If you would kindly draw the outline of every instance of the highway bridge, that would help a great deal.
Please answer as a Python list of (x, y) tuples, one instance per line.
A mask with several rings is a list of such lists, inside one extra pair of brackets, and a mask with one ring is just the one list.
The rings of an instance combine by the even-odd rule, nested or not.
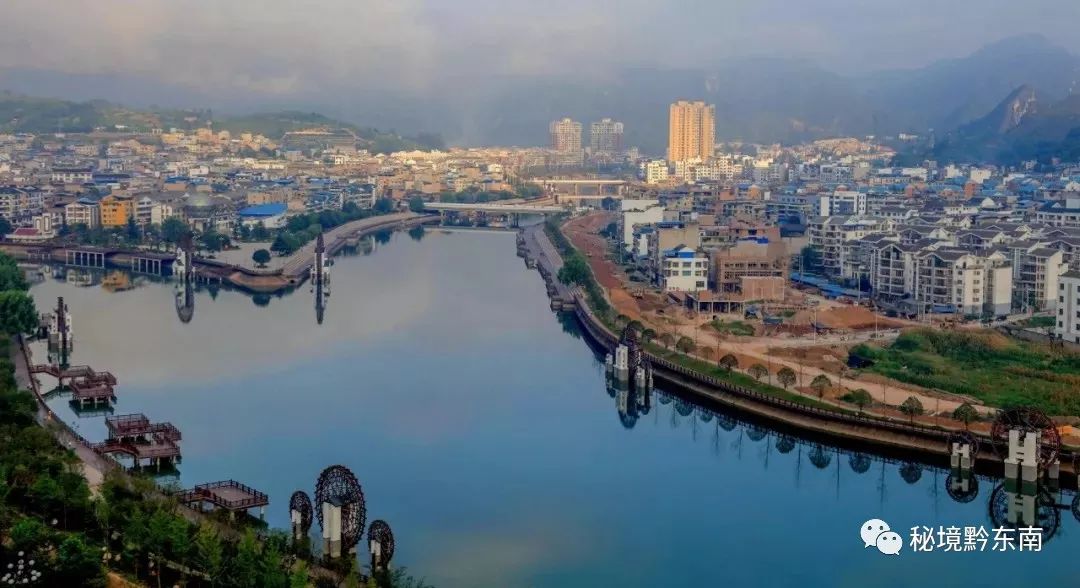
[(483, 212), (487, 214), (526, 215), (535, 215), (558, 214), (566, 211), (563, 207), (528, 204), (526, 203), (516, 204), (483, 203), (433, 203), (425, 203), (425, 209), (434, 212)]

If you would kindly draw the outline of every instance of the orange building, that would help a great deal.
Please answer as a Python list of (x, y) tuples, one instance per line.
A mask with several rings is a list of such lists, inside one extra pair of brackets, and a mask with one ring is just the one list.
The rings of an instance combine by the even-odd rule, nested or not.
[(135, 208), (132, 196), (108, 195), (100, 201), (100, 213), (101, 225), (106, 228), (115, 227), (122, 227), (127, 225), (129, 218), (135, 217)]

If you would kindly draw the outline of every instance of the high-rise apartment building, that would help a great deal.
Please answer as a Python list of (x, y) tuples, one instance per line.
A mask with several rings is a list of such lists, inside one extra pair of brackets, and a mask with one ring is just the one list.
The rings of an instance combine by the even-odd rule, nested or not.
[(591, 123), (590, 128), (590, 146), (593, 154), (601, 154), (614, 155), (622, 152), (624, 127), (622, 122), (615, 121), (609, 118), (605, 118), (599, 121)]
[(707, 104), (703, 101), (692, 101), (680, 100), (670, 105), (668, 160), (672, 162), (696, 159), (704, 161), (712, 157), (715, 144), (715, 105)]
[(550, 136), (550, 146), (554, 151), (562, 153), (573, 153), (581, 151), (582, 147), (582, 124), (569, 118), (565, 118), (557, 121), (552, 121), (549, 126)]

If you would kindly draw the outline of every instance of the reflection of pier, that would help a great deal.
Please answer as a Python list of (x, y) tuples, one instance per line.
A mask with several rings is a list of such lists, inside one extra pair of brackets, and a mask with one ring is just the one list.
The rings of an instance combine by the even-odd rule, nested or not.
[(59, 388), (64, 388), (67, 379), (66, 387), (70, 389), (74, 399), (80, 406), (93, 405), (117, 401), (114, 388), (117, 383), (115, 376), (109, 372), (97, 372), (89, 366), (76, 366), (64, 367), (53, 364), (40, 364), (32, 366), (31, 371), (36, 374), (41, 373), (47, 374), (57, 379)]
[(152, 423), (144, 414), (130, 414), (105, 418), (109, 436), (105, 441), (93, 445), (92, 449), (103, 454), (121, 454), (133, 458), (135, 467), (141, 467), (144, 460), (160, 469), (162, 464), (168, 465), (180, 459), (181, 455), (178, 443), (181, 439), (181, 432), (170, 423)]
[(324, 320), (326, 299), (330, 297), (330, 267), (332, 263), (330, 256), (326, 255), (326, 250), (323, 233), (320, 233), (317, 237), (315, 252), (315, 260), (310, 271), (310, 276), (312, 283), (312, 288), (315, 298), (315, 302), (317, 323), (321, 325)]
[(261, 515), (265, 515), (265, 508), (269, 503), (268, 495), (234, 480), (228, 480), (196, 485), (193, 489), (178, 492), (175, 496), (181, 504), (197, 506), (200, 512), (207, 503), (214, 508), (228, 511), (232, 517), (237, 512), (257, 507), (262, 509)]
[(176, 257), (173, 263), (173, 271), (179, 282), (175, 303), (177, 315), (182, 323), (190, 323), (193, 317), (194, 307), (193, 285), (196, 277), (196, 270), (194, 264), (194, 248), (192, 234), (188, 231), (182, 238), (176, 253)]

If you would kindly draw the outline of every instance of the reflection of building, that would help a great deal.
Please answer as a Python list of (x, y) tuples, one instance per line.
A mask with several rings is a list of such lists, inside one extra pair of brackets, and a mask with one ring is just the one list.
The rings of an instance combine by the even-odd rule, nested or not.
[(709, 105), (702, 101), (692, 101), (680, 100), (670, 105), (668, 160), (674, 162), (695, 159), (705, 161), (712, 157), (715, 143), (715, 105)]

